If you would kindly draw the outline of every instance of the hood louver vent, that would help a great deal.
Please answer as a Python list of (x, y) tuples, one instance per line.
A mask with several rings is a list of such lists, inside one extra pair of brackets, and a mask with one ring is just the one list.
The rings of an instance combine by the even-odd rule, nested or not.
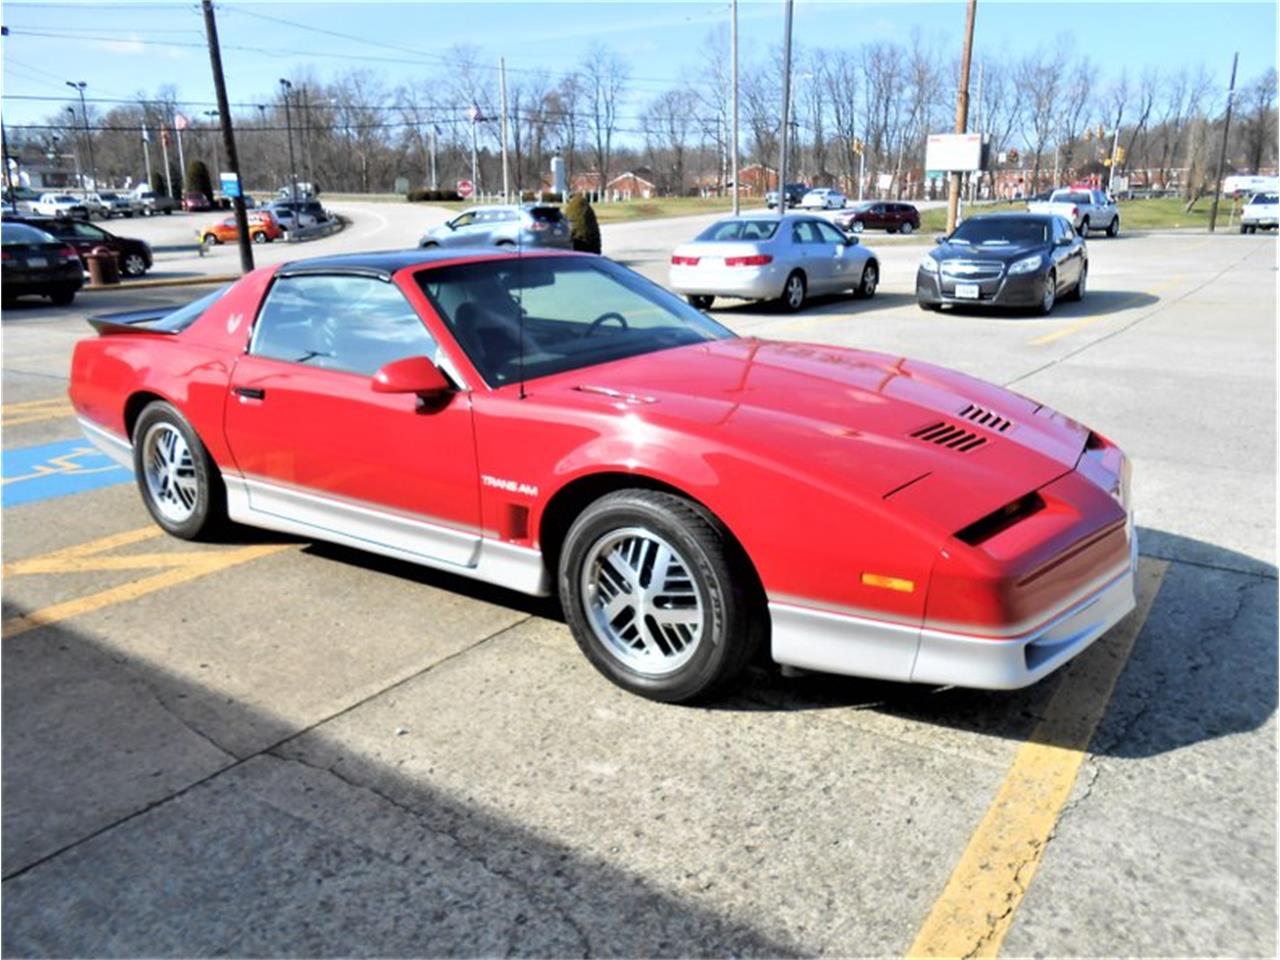
[(948, 448), (960, 453), (967, 453), (979, 448), (988, 442), (985, 438), (957, 426), (944, 422), (938, 422), (912, 432), (910, 436), (925, 442)]
[(1012, 426), (1012, 422), (990, 411), (970, 403), (958, 416), (998, 432), (1004, 432)]

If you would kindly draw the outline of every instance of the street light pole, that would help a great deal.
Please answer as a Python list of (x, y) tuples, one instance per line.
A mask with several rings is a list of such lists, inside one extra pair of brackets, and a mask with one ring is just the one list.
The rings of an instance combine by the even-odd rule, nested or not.
[(510, 185), (508, 151), (507, 89), (506, 84), (505, 58), (500, 57), (499, 63), (500, 83), (500, 99), (501, 119), (500, 126), (502, 141), (503, 203), (510, 203)]
[(737, 0), (732, 0), (731, 7), (731, 72), (732, 84), (731, 175), (733, 184), (732, 203), (732, 212), (735, 217), (740, 214), (739, 169), (739, 88), (738, 65), (738, 19)]
[(783, 49), (784, 59), (782, 81), (782, 94), (783, 102), (781, 140), (781, 151), (778, 184), (778, 208), (780, 214), (786, 214), (786, 184), (787, 180), (790, 124), (790, 98), (792, 27), (794, 0), (785, 0), (784, 43)]
[[(217, 139), (215, 135), (214, 142), (214, 147), (215, 161), (213, 174), (214, 180), (220, 177), (221, 164)], [(208, 118), (211, 125), (214, 118), (218, 118), (220, 114), (218, 110), (204, 111), (204, 115)]]
[(98, 189), (98, 181), (96, 165), (94, 158), (92, 137), (87, 116), (87, 109), (84, 91), (87, 85), (84, 81), (73, 82), (65, 81), (66, 85), (77, 90), (81, 101), (82, 113), (89, 164), (89, 168), (93, 178), (94, 188)]
[[(289, 93), (293, 85), (286, 79), (282, 78), (278, 81), (281, 87), (285, 110), (289, 158), (291, 196), (294, 206), (293, 210), (295, 226), (300, 223), (297, 210), (297, 181), (294, 157), (289, 99)], [(296, 233), (296, 228), (291, 234)]]
[(84, 182), (81, 169), (77, 141), (79, 138), (76, 131), (75, 112), (73, 107), (66, 107), (67, 112), (72, 119), (71, 130), (72, 135), (71, 140), (74, 166), (77, 185), (80, 189), (84, 189)]

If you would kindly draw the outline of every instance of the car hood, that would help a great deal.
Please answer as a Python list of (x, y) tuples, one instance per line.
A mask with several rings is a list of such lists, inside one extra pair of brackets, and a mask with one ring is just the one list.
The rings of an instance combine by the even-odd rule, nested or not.
[[(821, 345), (746, 339), (730, 339), (657, 352), (547, 378), (535, 390), (545, 401), (620, 407), (630, 415), (716, 450), (730, 447), (736, 455), (778, 464), (779, 468), (864, 501), (892, 499), (915, 486), (901, 504), (928, 502), (927, 517), (951, 532), (1060, 477), (1075, 466), (1088, 438), (1088, 429), (1020, 395), (942, 367), (883, 354)], [(955, 440), (962, 433), (981, 443)]]
[(976, 260), (991, 260), (1007, 263), (1031, 255), (1045, 252), (1047, 248), (1046, 244), (1039, 243), (1004, 246), (975, 246), (966, 244), (942, 243), (935, 247), (932, 252), (935, 258), (941, 260), (955, 259)]

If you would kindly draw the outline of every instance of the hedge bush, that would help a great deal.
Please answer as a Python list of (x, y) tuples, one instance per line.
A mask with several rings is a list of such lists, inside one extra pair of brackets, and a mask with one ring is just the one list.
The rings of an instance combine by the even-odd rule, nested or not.
[(409, 202), (431, 202), (460, 201), (462, 197), (454, 190), (444, 190), (424, 188), (412, 188), (407, 192), (406, 197)]
[(574, 250), (599, 254), (601, 250), (601, 237), (597, 218), (591, 205), (584, 195), (576, 194), (570, 198), (563, 211), (570, 222), (573, 246)]

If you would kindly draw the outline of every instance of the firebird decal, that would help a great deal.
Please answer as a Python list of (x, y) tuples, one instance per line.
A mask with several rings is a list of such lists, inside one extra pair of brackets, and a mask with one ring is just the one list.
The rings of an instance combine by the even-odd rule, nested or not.
[(484, 485), (509, 492), (536, 498), (538, 494), (538, 486), (506, 479), (498, 478), (487, 475), (482, 475), (481, 480)]
[(229, 316), (226, 324), (227, 334), (234, 334), (243, 320), (243, 314), (239, 313), (234, 313)]

